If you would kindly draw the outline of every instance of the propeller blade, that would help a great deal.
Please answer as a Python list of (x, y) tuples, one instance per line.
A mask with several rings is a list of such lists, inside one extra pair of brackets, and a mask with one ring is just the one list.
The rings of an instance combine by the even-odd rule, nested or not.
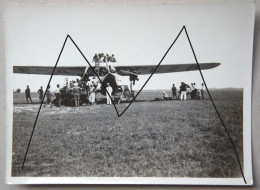
[(129, 76), (133, 75), (137, 77), (139, 75), (137, 73), (129, 71), (121, 70), (117, 73), (123, 76)]

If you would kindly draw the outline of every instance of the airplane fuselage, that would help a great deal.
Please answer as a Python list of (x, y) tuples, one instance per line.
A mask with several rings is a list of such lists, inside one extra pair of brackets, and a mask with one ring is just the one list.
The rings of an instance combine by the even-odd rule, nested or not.
[(99, 77), (102, 82), (102, 84), (97, 78), (96, 80), (98, 84), (98, 90), (99, 88), (102, 95), (106, 95), (106, 90), (107, 84), (108, 82), (113, 89), (113, 93), (114, 92), (116, 88), (120, 85), (121, 81), (120, 79), (120, 75), (113, 73), (108, 73), (104, 76), (101, 76)]

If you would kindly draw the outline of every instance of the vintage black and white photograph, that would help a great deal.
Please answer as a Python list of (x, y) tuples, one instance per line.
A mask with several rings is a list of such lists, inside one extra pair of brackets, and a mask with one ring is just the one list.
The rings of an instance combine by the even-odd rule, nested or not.
[[(254, 5), (249, 3), (218, 4), (184, 5), (165, 4), (133, 5), (48, 6), (38, 6), (8, 7), (5, 11), (5, 38), (6, 58), (8, 130), (7, 183), (72, 183), (155, 184), (185, 184), (252, 185), (251, 140), (251, 84), (254, 17)], [(78, 182), (74, 177), (80, 177)]]

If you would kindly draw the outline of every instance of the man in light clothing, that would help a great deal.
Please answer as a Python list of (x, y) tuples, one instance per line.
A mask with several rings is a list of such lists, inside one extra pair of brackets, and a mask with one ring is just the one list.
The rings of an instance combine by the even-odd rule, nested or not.
[(60, 107), (61, 103), (60, 98), (60, 88), (59, 90), (60, 86), (61, 85), (57, 84), (57, 88), (54, 90), (55, 100), (56, 98), (56, 103), (57, 107)]
[(89, 90), (89, 101), (91, 104), (91, 105), (95, 106), (95, 95), (96, 91), (95, 93), (95, 88), (93, 84), (91, 82)]
[(75, 106), (78, 107), (79, 107), (80, 99), (80, 86), (79, 88), (78, 83), (75, 83), (73, 89), (74, 98), (75, 102)]
[(43, 96), (43, 87), (41, 86), (39, 90), (37, 92), (39, 95), (39, 99), (42, 100)]
[(50, 108), (52, 108), (52, 103), (53, 97), (54, 97), (52, 93), (49, 84), (46, 91), (46, 93), (47, 101), (45, 105), (44, 104), (44, 108), (48, 105), (50, 105)]
[(107, 105), (113, 104), (112, 103), (111, 98), (113, 97), (110, 98), (111, 95), (112, 97), (112, 92), (113, 90), (109, 83), (107, 83), (107, 88), (106, 89), (107, 93), (106, 91)]
[(164, 100), (168, 100), (169, 98), (167, 93), (165, 92), (167, 91), (163, 91), (163, 98)]

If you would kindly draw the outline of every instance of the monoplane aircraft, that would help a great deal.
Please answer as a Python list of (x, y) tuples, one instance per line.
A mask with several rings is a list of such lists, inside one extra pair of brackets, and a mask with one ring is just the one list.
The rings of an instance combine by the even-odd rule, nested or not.
[[(199, 69), (197, 64), (174, 64), (160, 65), (158, 68), (157, 65), (120, 65), (113, 62), (113, 67), (109, 62), (103, 65), (102, 64), (91, 66), (87, 65), (86, 67), (82, 66), (58, 66), (55, 68), (54, 75), (75, 76), (80, 76), (82, 81), (88, 81), (90, 77), (95, 77), (97, 74), (104, 85), (100, 85), (100, 89), (101, 94), (106, 95), (106, 84), (109, 82), (113, 90), (117, 89), (120, 80), (120, 76), (129, 76), (130, 84), (130, 88), (132, 91), (132, 84), (134, 85), (136, 80), (138, 82), (138, 75), (147, 75), (152, 73), (157, 74), (178, 72), (187, 71), (194, 71)], [(54, 67), (48, 66), (13, 66), (13, 73), (29, 74), (50, 75), (52, 74)], [(214, 68), (220, 65), (220, 63), (200, 63), (199, 65), (201, 70), (210, 69)], [(99, 81), (100, 84), (102, 83)]]

